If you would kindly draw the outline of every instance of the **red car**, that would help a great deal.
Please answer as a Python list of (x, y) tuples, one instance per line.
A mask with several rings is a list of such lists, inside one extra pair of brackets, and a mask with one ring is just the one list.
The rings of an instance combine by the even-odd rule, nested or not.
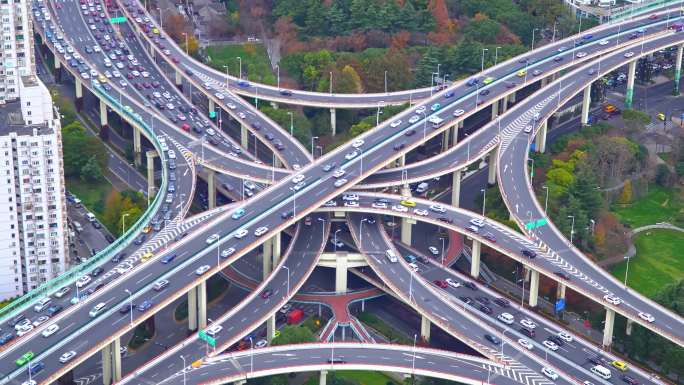
[(272, 294), (273, 293), (272, 290), (268, 289), (265, 289), (261, 294), (261, 298), (266, 299), (268, 299)]
[(449, 286), (447, 282), (443, 280), (434, 280), (433, 283), (437, 286), (444, 289), (444, 288), (448, 288), (448, 286)]
[(658, 19), (658, 15), (656, 14), (651, 14), (649, 17), (649, 19), (654, 20)]
[(191, 128), (189, 124), (185, 123), (183, 124), (182, 124), (181, 128), (186, 131), (190, 131), (190, 127)]

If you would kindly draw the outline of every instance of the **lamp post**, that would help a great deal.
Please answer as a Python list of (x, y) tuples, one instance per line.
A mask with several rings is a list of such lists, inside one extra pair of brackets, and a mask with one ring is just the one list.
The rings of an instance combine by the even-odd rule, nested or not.
[(241, 57), (238, 56), (237, 58), (239, 62), (239, 79), (242, 79), (242, 64)]
[(437, 65), (437, 69), (436, 76), (437, 74), (437, 79), (439, 79), (440, 69), (441, 63), (438, 63)]
[(122, 215), (122, 234), (125, 233), (125, 218), (131, 214), (129, 213), (125, 213), (123, 214)]
[(572, 219), (571, 225), (570, 240), (571, 245), (573, 242), (574, 230), (575, 216), (573, 215), (568, 215), (567, 217)]
[(284, 265), (281, 267), (287, 271), (287, 295), (289, 298), (290, 288), (290, 271), (288, 267)]
[(250, 348), (251, 352), (250, 357), (250, 373), (253, 373), (253, 365), (254, 351), (253, 340), (251, 336), (249, 337), (250, 343)]
[(423, 116), (424, 118), (423, 120), (424, 136), (423, 140), (427, 139), (426, 138), (427, 119), (427, 116), (426, 111), (422, 111)]
[(412, 375), (414, 378), (414, 383), (415, 381), (415, 366), (416, 352), (416, 348), (417, 334), (414, 334), (413, 352), (412, 365)]
[(410, 277), (409, 294), (409, 302), (412, 302), (412, 286), (414, 270), (412, 269), (410, 269)]
[(481, 189), (481, 192), (483, 192), (483, 197), (482, 210), (482, 214), (483, 218), (485, 216), (486, 198), (486, 189)]
[(441, 239), (442, 244), (441, 253), (441, 262), (442, 266), (444, 266), (445, 248), (445, 239), (443, 236)]
[(379, 117), (381, 109), (381, 101), (379, 101), (377, 105), (376, 118), (376, 126), (380, 125), (379, 124)]
[(186, 385), (186, 367), (187, 367), (185, 359), (183, 355), (180, 356), (180, 357), (183, 361), (183, 385)]
[(498, 61), (498, 50), (502, 48), (499, 46), (498, 45), (495, 49), (495, 58), (494, 65), (495, 67)]
[(280, 89), (280, 76), (279, 65), (276, 65), (277, 75), (277, 88)]
[(337, 233), (341, 231), (341, 229), (339, 229), (334, 232), (334, 252), (336, 252), (337, 246)]
[(226, 88), (229, 89), (229, 66), (227, 65), (223, 65), (226, 71)]
[(129, 301), (130, 325), (133, 326), (133, 307), (132, 298), (132, 294), (128, 289), (124, 289), (125, 292), (128, 293), (129, 297)]
[(481, 72), (485, 71), (484, 70), (484, 55), (486, 51), (488, 51), (487, 47), (482, 49), (481, 66)]
[[(158, 12), (159, 10), (160, 29), (161, 30), (163, 30), (163, 16), (162, 12), (163, 12), (162, 8), (158, 7), (157, 8)], [(161, 31), (160, 32), (161, 34)]]
[(292, 137), (293, 135), (293, 113), (290, 111), (286, 113), (290, 116), (290, 133)]
[(314, 156), (314, 141), (319, 139), (319, 137), (317, 136), (313, 136), (311, 140), (311, 152), (313, 158)]
[(532, 37), (531, 50), (534, 50), (535, 34), (535, 32), (540, 28), (534, 28), (532, 32)]
[(387, 90), (387, 72), (389, 71), (385, 70), (384, 73), (384, 87), (385, 93), (389, 92)]
[(624, 282), (623, 284), (625, 289), (627, 289), (627, 282), (629, 267), (629, 263), (631, 258), (630, 256), (626, 256), (625, 259), (627, 259), (626, 269), (625, 273)]
[(330, 74), (329, 88), (329, 92), (332, 96), (333, 92), (333, 73), (331, 70), (329, 74)]
[(216, 242), (217, 246), (217, 267), (221, 266), (220, 265), (220, 234), (216, 233), (218, 236), (218, 238)]
[(507, 328), (502, 331), (501, 342), (501, 354), (503, 357), (504, 353), (504, 337), (505, 333), (510, 329)]
[(549, 190), (548, 186), (545, 185), (541, 187), (546, 190), (545, 203), (544, 212), (546, 215), (547, 211), (548, 203)]

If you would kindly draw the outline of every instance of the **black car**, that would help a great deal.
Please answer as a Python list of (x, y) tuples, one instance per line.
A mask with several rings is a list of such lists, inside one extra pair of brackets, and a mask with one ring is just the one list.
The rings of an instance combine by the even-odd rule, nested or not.
[(375, 217), (369, 216), (370, 217), (366, 217), (365, 219), (368, 224), (375, 224), (376, 222), (376, 221)]
[(522, 249), (521, 251), (522, 255), (531, 259), (535, 258), (536, 257), (536, 253), (533, 251), (526, 249)]
[(341, 357), (336, 357), (328, 358), (327, 361), (328, 363), (333, 364), (335, 363), (340, 364), (346, 363), (346, 362), (343, 357), (339, 356)]
[(429, 263), (429, 259), (423, 256), (417, 256), (418, 261), (424, 264), (428, 264)]
[(9, 326), (13, 327), (26, 318), (25, 315), (21, 314), (17, 316), (9, 322)]
[(405, 143), (403, 142), (396, 144), (393, 146), (393, 149), (396, 151), (398, 151), (404, 148), (405, 147)]
[(286, 96), (291, 96), (293, 94), (292, 91), (285, 89), (281, 89), (280, 92), (281, 95)]
[(130, 303), (128, 303), (119, 308), (119, 313), (123, 314), (127, 314), (129, 312), (133, 309), (135, 305)]
[(561, 338), (555, 335), (552, 335), (548, 337), (548, 340), (550, 340), (560, 347), (561, 345), (562, 347), (565, 343)]
[(93, 221), (92, 224), (92, 225), (95, 229), (99, 229), (101, 228), (101, 224), (97, 221)]
[(114, 263), (118, 263), (125, 257), (125, 253), (119, 253), (111, 259), (111, 262)]
[(630, 385), (639, 385), (639, 382), (633, 377), (625, 374), (621, 377), (623, 381)]
[(470, 289), (475, 291), (478, 290), (476, 285), (474, 283), (466, 281), (465, 283), (464, 281), (464, 286)]
[(415, 129), (410, 129), (405, 132), (405, 136), (411, 136), (415, 134), (416, 133)]
[(146, 238), (145, 235), (142, 235), (137, 238), (136, 239), (134, 242), (136, 245), (140, 245), (144, 242)]
[(493, 301), (493, 302), (501, 307), (506, 308), (508, 308), (510, 305), (509, 301), (503, 298), (495, 298)]
[(601, 365), (603, 362), (602, 357), (598, 356), (592, 356), (588, 358), (588, 361), (595, 365)]
[(501, 342), (501, 340), (494, 336), (489, 334), (485, 334), (484, 337), (489, 341), (494, 344), (500, 344)]
[(491, 304), (489, 298), (480, 296), (481, 297), (476, 297), (476, 300), (482, 304), (487, 305)]
[(91, 274), (94, 278), (95, 277), (103, 273), (104, 271), (105, 270), (101, 267), (98, 267), (94, 269)]
[(479, 310), (488, 315), (493, 313), (492, 309), (490, 307), (483, 305), (482, 304), (479, 308)]
[(561, 271), (554, 271), (554, 274), (559, 277), (565, 280), (570, 280), (570, 276), (568, 273)]
[(443, 217), (439, 217), (438, 220), (445, 223), (449, 223), (449, 224), (453, 223), (453, 220), (451, 218)]
[(50, 317), (52, 317), (57, 314), (63, 310), (63, 306), (59, 305), (53, 305), (47, 309), (46, 314)]
[(536, 334), (534, 329), (530, 329), (525, 327), (523, 327), (519, 329), (520, 332), (526, 335), (531, 338), (534, 338)]
[(471, 298), (466, 296), (460, 296), (459, 299), (467, 304), (469, 304), (473, 302)]
[(293, 213), (292, 211), (281, 212), (281, 218), (283, 219), (287, 219), (291, 217), (292, 217)]

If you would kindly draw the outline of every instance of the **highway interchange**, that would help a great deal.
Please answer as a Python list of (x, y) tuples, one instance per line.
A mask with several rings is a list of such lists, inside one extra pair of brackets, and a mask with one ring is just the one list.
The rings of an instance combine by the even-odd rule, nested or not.
[[(80, 305), (71, 307), (51, 321), (59, 320), (61, 328), (57, 335), (61, 339), (57, 343), (38, 334), (48, 323), (40, 326), (23, 338), (2, 349), (1, 355), (0, 373), (13, 378), (23, 378), (27, 373), (14, 365), (14, 359), (27, 350), (33, 351), (38, 359), (46, 364), (46, 369), (33, 378), (39, 381), (53, 381), (75, 364), (101, 349), (108, 340), (129, 330), (128, 315), (123, 316), (118, 313), (119, 308), (131, 300), (137, 303), (149, 298), (154, 302), (152, 308), (143, 313), (135, 312), (132, 324), (140, 322), (220, 269), (228, 265), (247, 252), (352, 186), (361, 186), (390, 161), (417, 147), (426, 139), (436, 135), (484, 105), (479, 103), (481, 88), (468, 87), (462, 82), (435, 96), (425, 105), (427, 111), (417, 123), (408, 123), (414, 109), (405, 112), (360, 137), (364, 143), (346, 144), (312, 163), (305, 150), (287, 135), (286, 131), (269, 125), (270, 129), (281, 134), (289, 155), (299, 154), (296, 163), (283, 161), (287, 167), (298, 163), (305, 186), (298, 191), (291, 189), (293, 177), (282, 171), (254, 163), (252, 156), (246, 156), (244, 162), (236, 162), (234, 156), (227, 155), (238, 145), (225, 137), (215, 149), (206, 145), (205, 152), (215, 151), (210, 156), (227, 169), (244, 166), (245, 171), (231, 171), (235, 175), (250, 175), (252, 169), (262, 170), (259, 181), (282, 180), (244, 203), (245, 216), (237, 221), (231, 218), (232, 209), (217, 215), (192, 229), (186, 237), (167, 239), (164, 252), (156, 253), (151, 261), (125, 274), (94, 293)], [(521, 130), (527, 122), (516, 121), (510, 110), (497, 121), (484, 127), (464, 142), (454, 147), (438, 166), (431, 165), (435, 176), (452, 171), (478, 159), (500, 143), (504, 143), (504, 150), (499, 151), (498, 173), (505, 176), (507, 172), (518, 172), (517, 178), (499, 178), (503, 191), (519, 191), (514, 201), (524, 208), (516, 218), (524, 224), (528, 210), (536, 219), (543, 216), (524, 176), (525, 171), (520, 165), (525, 163), (529, 138)], [(538, 68), (546, 76), (560, 67), (552, 60), (552, 56), (565, 55), (562, 66), (569, 66), (568, 55), (573, 57), (578, 50), (593, 50), (585, 58), (594, 56), (596, 52), (608, 52), (618, 47), (618, 39), (608, 44), (598, 43), (614, 36), (618, 27), (625, 34), (643, 24), (653, 24), (642, 38), (645, 51), (682, 43), (682, 35), (665, 32), (662, 18), (656, 21), (644, 18), (615, 26), (596, 29), (590, 44), (558, 52), (559, 45), (568, 44), (568, 40), (549, 45), (528, 54), (529, 62), (516, 58), (486, 71), (486, 75), (496, 78), (486, 89), (497, 96), (488, 100), (495, 100), (523, 84), (510, 85), (519, 70), (527, 68), (528, 73)], [(301, 224), (289, 251), (285, 253), (280, 263), (284, 266), (297, 267), (303, 265), (309, 269), (293, 269), (298, 275), (290, 275), (290, 269), (279, 268), (260, 286), (273, 288), (275, 296), (273, 302), (262, 307), (254, 307), (254, 301), (263, 302), (255, 293), (217, 322), (234, 324), (241, 311), (253, 314), (241, 318), (242, 327), (229, 330), (225, 328), (221, 337), (227, 346), (241, 338), (243, 334), (262, 323), (294, 294), (296, 283), (302, 283), (313, 269), (319, 253), (301, 252), (316, 244), (325, 245), (324, 226), (316, 221), (316, 225), (303, 230)], [(191, 134), (183, 131), (172, 121), (173, 115), (150, 112), (142, 89), (133, 91), (131, 86), (120, 88), (120, 84), (106, 90), (112, 99), (129, 106), (160, 135), (176, 145), (179, 153), (190, 155), (183, 143), (197, 139)], [(491, 331), (493, 326), (477, 324), (472, 312), (463, 312), (451, 300), (447, 301), (427, 281), (417, 280), (418, 286), (413, 286), (410, 296), (417, 295), (431, 298), (442, 303), (439, 309), (448, 312), (458, 312), (460, 318), (453, 317), (444, 328), (476, 346), (480, 352), (494, 359), (499, 359), (496, 347), (482, 339), (483, 334), (467, 337), (463, 329), (468, 325)], [(94, 44), (94, 38), (81, 12), (72, 12), (81, 5), (73, 1), (50, 3), (59, 4), (54, 11), (63, 22), (65, 36), (79, 36), (80, 41), (72, 45), (100, 73), (107, 71), (104, 56), (87, 54), (84, 47)], [(598, 268), (592, 265), (576, 250), (567, 248), (567, 241), (552, 227), (548, 232), (534, 234), (554, 251), (549, 255), (559, 255), (592, 280), (601, 282), (602, 287), (612, 287), (611, 292), (618, 293), (618, 284)], [(658, 327), (661, 334), (681, 344), (684, 328), (676, 327), (682, 323), (681, 319), (630, 292), (620, 295), (627, 305), (656, 315), (655, 326), (647, 323), (646, 327)], [(525, 351), (514, 342), (506, 340), (506, 345), (516, 346), (514, 361), (533, 371), (539, 371), (540, 362), (548, 362), (569, 376), (555, 381), (559, 383), (570, 378), (583, 376), (601, 382), (552, 354), (547, 361)], [(519, 255), (521, 245), (534, 249), (531, 241), (496, 224), (490, 224), (493, 233), (498, 231), (496, 244), (482, 238), (483, 243), (500, 249), (510, 241), (505, 253), (522, 261), (526, 259)], [(524, 101), (525, 105), (534, 106), (544, 115), (551, 112), (557, 93), (551, 85)], [(191, 104), (176, 91), (171, 82), (151, 70), (149, 82), (158, 81), (170, 93), (176, 93), (171, 99), (179, 106), (190, 108)], [(157, 68), (130, 35), (126, 44), (146, 69)], [(596, 293), (596, 287), (584, 281), (577, 282), (573, 280), (567, 285), (601, 302), (602, 295)], [(603, 56), (601, 72), (624, 63), (621, 51)], [(191, 200), (194, 178), (179, 178), (177, 189), (185, 194), (186, 203)], [(554, 268), (550, 260), (538, 258), (533, 263), (535, 269), (552, 277)], [(461, 213), (460, 221), (453, 224), (434, 222), (463, 232), (473, 214)], [(58, 358), (67, 347), (79, 350), (77, 358), (65, 365), (59, 363)], [(565, 93), (579, 92), (590, 78), (581, 82), (575, 79), (559, 88)], [(97, 302), (107, 302), (107, 311), (93, 320), (87, 314)], [(170, 286), (158, 293), (151, 293), (150, 288), (159, 279), (172, 277)], [(447, 124), (436, 129), (426, 126), (427, 117), (437, 115), (447, 120)], [(436, 315), (414, 303), (414, 305), (437, 324), (443, 324), (450, 314)], [(335, 187), (331, 171), (335, 169), (344, 169), (347, 183)], [(389, 276), (403, 275), (405, 285), (411, 274), (402, 261), (402, 268), (384, 276), (389, 285), (392, 281)], [(367, 226), (368, 231), (377, 230), (365, 240), (386, 239), (377, 227)], [(233, 247), (235, 251), (229, 258), (219, 258), (220, 250)], [(144, 251), (133, 252), (139, 245), (131, 245), (127, 254), (133, 255), (133, 263)], [(177, 257), (170, 263), (161, 265), (157, 260), (174, 253)], [(345, 98), (326, 99), (327, 105), (344, 105)], [(305, 94), (307, 98), (315, 99), (314, 105), (330, 95)], [(192, 161), (186, 164), (181, 162), (174, 173), (193, 168)], [(205, 240), (210, 234), (220, 234), (219, 240), (210, 245)], [(524, 146), (507, 145), (517, 137), (524, 137)], [(198, 268), (208, 264), (211, 270), (201, 275), (194, 273)], [(429, 171), (422, 171), (414, 178), (421, 180), (432, 176)], [(251, 235), (258, 227), (267, 227), (266, 233), (260, 236)], [(408, 291), (396, 282), (394, 288), (397, 293), (406, 295)], [(429, 107), (438, 101), (446, 105), (431, 113)], [(396, 170), (395, 175), (378, 183), (397, 184)], [(181, 64), (189, 68), (193, 62), (180, 54)], [(374, 267), (380, 276), (387, 263), (377, 263)], [(369, 261), (373, 265), (373, 249), (364, 247), (365, 243), (357, 243), (365, 251), (371, 250)], [(289, 293), (283, 292), (288, 276), (293, 284)], [(247, 110), (251, 108), (237, 97), (230, 97)], [(236, 231), (249, 230), (245, 238), (236, 238)], [(386, 250), (385, 242), (377, 244), (376, 254)], [(464, 113), (455, 120), (452, 116), (456, 109), (463, 109)], [(198, 111), (192, 122), (202, 121), (202, 113)], [(194, 343), (195, 354), (201, 354), (202, 346)], [(625, 35), (619, 44), (632, 44)], [(195, 147), (194, 160), (202, 160)], [(429, 90), (415, 92), (424, 98)], [(333, 164), (330, 171), (325, 171), (322, 166)], [(370, 201), (363, 209), (371, 213)], [(510, 136), (507, 130), (510, 123), (514, 132)], [(284, 95), (279, 92), (272, 98), (276, 100)], [(98, 328), (97, 325), (110, 325), (114, 328)], [(392, 127), (395, 120), (402, 119), (402, 123)], [(445, 98), (445, 93), (452, 91), (455, 95)], [(499, 122), (505, 134), (499, 135)], [(182, 206), (182, 201), (174, 201), (174, 205)], [(399, 93), (397, 101), (407, 93)], [(264, 128), (270, 122), (263, 119)], [(406, 135), (412, 129), (416, 134)], [(260, 114), (252, 113), (256, 120)], [(71, 342), (78, 336), (78, 343)], [(201, 72), (200, 67), (191, 70)], [(178, 161), (188, 160), (181, 156)], [(98, 90), (103, 86), (93, 85)], [(530, 114), (521, 114), (528, 119)], [(125, 290), (133, 293), (130, 297)], [(623, 311), (624, 306), (615, 310)], [(191, 348), (187, 344), (181, 348)]]

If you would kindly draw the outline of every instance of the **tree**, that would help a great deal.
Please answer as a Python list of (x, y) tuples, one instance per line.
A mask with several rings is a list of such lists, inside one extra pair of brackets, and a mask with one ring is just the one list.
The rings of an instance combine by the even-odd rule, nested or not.
[(671, 182), (671, 177), (669, 167), (665, 164), (657, 164), (656, 170), (655, 181), (658, 185), (665, 187), (669, 186)]
[(273, 339), (271, 345), (273, 346), (282, 345), (286, 345), (298, 343), (315, 342), (316, 338), (312, 332), (308, 328), (295, 325), (287, 325), (281, 329), (281, 334)]
[(618, 198), (618, 203), (625, 205), (631, 203), (632, 199), (632, 185), (631, 180), (628, 179), (625, 183), (620, 194)]
[(103, 173), (101, 168), (97, 161), (96, 157), (93, 155), (86, 162), (81, 169), (80, 176), (83, 181), (90, 182), (98, 182), (103, 180)]
[(340, 93), (362, 93), (363, 89), (360, 78), (358, 74), (354, 68), (347, 64), (342, 70), (334, 87), (335, 92)]

